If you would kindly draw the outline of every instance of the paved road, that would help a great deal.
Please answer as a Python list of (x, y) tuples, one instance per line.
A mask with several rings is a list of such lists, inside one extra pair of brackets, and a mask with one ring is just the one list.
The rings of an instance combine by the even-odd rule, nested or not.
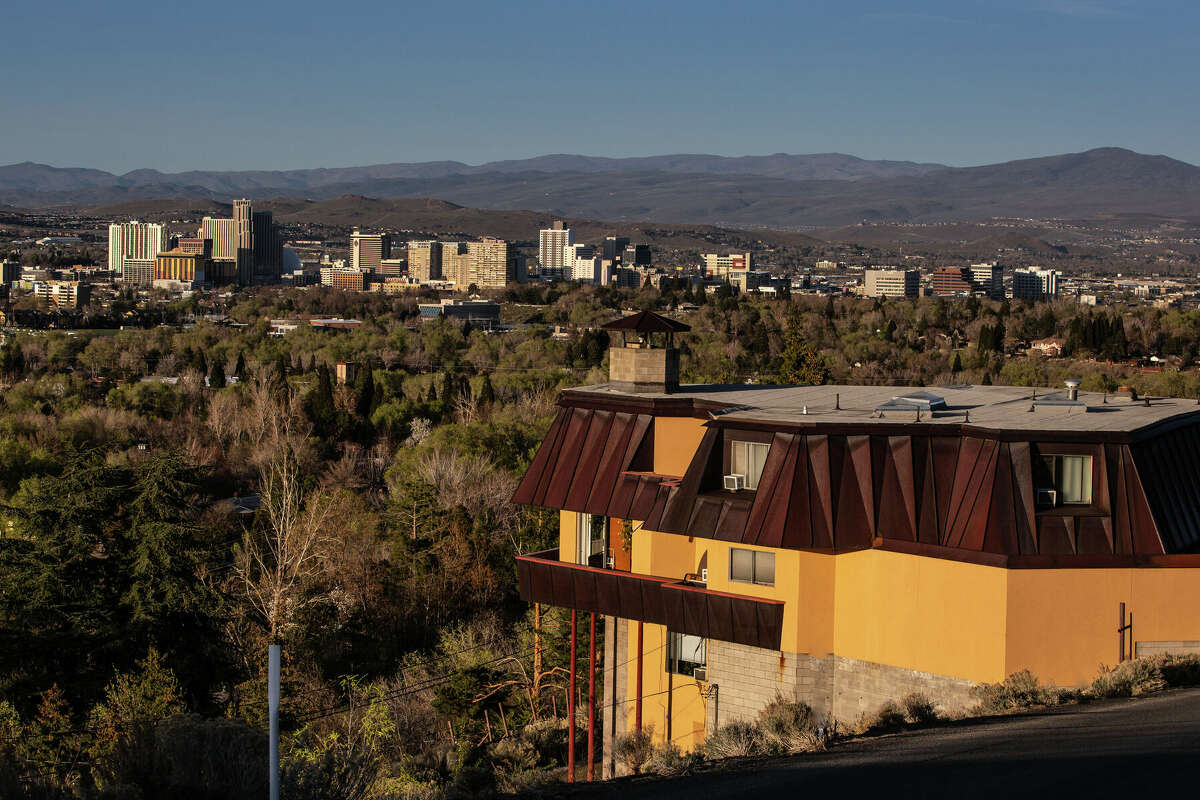
[(725, 798), (797, 798), (829, 800), (867, 796), (884, 800), (900, 798), (965, 798), (971, 800), (1049, 797), (1067, 800), (1116, 797), (1130, 799), (1170, 792), (1193, 798), (1200, 787), (1200, 690), (1180, 690), (1145, 699), (1110, 701), (1013, 718), (980, 720), (846, 744), (820, 754), (757, 761), (735, 771), (713, 771), (675, 780), (622, 779), (600, 785), (582, 786), (568, 797), (619, 797), (623, 800)]

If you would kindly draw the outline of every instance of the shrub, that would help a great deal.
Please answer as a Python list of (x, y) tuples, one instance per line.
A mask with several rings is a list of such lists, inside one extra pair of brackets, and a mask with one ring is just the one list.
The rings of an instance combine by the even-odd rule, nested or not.
[(770, 750), (762, 732), (756, 724), (744, 722), (734, 722), (720, 728), (709, 736), (704, 746), (705, 756), (714, 759), (766, 755)]
[(1170, 687), (1195, 685), (1200, 684), (1200, 656), (1190, 655), (1160, 654), (1126, 661), (1114, 668), (1103, 667), (1101, 673), (1091, 684), (1090, 692), (1093, 696), (1102, 698), (1135, 696), (1160, 691)]
[(653, 727), (647, 727), (640, 730), (618, 737), (615, 743), (614, 750), (616, 758), (633, 774), (639, 774), (653, 754), (654, 750), (652, 739)]
[(647, 761), (646, 766), (647, 771), (654, 774), (671, 777), (681, 776), (691, 774), (704, 760), (704, 755), (697, 751), (683, 752), (672, 741), (654, 749)]
[(779, 694), (760, 711), (757, 724), (764, 738), (768, 750), (772, 752), (785, 753), (804, 752), (823, 747), (822, 737), (817, 734), (815, 718), (811, 707), (802, 702), (785, 699)]
[(992, 684), (984, 683), (973, 688), (971, 694), (981, 700), (978, 709), (979, 713), (990, 714), (1054, 704), (1057, 700), (1057, 695), (1041, 685), (1036, 677), (1028, 669), (1010, 674), (1003, 682)]
[(938, 720), (938, 714), (932, 701), (925, 695), (918, 692), (906, 694), (899, 703), (903, 709), (906, 720), (912, 724), (926, 724)]
[(904, 728), (906, 720), (905, 712), (893, 701), (887, 701), (878, 709), (870, 723), (869, 730), (873, 732), (888, 732), (900, 730)]

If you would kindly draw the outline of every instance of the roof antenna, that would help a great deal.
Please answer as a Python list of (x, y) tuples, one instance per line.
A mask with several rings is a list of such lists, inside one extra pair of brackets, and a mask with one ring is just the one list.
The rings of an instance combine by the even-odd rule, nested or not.
[(920, 422), (921, 416), (921, 410), (918, 406), (915, 410), (916, 412), (916, 422)]
[(840, 405), (840, 393), (835, 393), (835, 410), (841, 410)]
[(964, 411), (964, 423), (968, 423), (970, 422), (969, 415), (969, 409)]

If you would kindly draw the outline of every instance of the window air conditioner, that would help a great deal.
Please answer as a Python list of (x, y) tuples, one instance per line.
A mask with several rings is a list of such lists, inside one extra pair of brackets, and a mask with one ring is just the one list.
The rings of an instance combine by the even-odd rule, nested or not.
[(1057, 493), (1055, 489), (1038, 489), (1036, 500), (1038, 506), (1047, 507), (1054, 507), (1057, 503)]
[(737, 491), (745, 488), (745, 476), (740, 474), (730, 474), (724, 476), (724, 487), (726, 490)]
[(696, 682), (707, 682), (706, 668), (702, 667), (697, 667), (694, 671), (692, 676)]

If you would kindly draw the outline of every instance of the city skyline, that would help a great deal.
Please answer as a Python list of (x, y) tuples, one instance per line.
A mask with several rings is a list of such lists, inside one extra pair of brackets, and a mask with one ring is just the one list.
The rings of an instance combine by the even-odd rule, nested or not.
[[(472, 163), (564, 152), (616, 157), (668, 153), (848, 153), (862, 157), (972, 165), (1113, 145), (1200, 163), (1200, 147), (1188, 133), (1200, 119), (1191, 73), (1198, 9), (1170, 1), (1136, 4), (1122, 0), (1018, 0), (1004, 4), (931, 2), (900, 12), (877, 0), (856, 5), (749, 3), (732, 12), (714, 3), (556, 7), (553, 15), (531, 2), (498, 9), (475, 2), (450, 19), (432, 9), (394, 9), (372, 3), (331, 13), (310, 6), (270, 4), (242, 11), (238, 27), (226, 24), (234, 8), (218, 4), (200, 20), (129, 1), (101, 9), (69, 3), (70, 26), (55, 25), (43, 7), (22, 1), (8, 16), (12, 28), (30, 32), (10, 44), (18, 78), (0, 88), (3, 104), (27, 112), (10, 120), (0, 163), (34, 162), (110, 170), (283, 169), (452, 159)], [(260, 76), (261, 92), (239, 92), (243, 72)], [(461, 43), (455, 59), (444, 58), (447, 36)], [(113, 51), (110, 34), (138, 44)], [(545, 111), (530, 98), (554, 94)], [(552, 36), (554, 30), (580, 31), (580, 36)], [(325, 114), (331, 103), (352, 113)], [(205, 81), (195, 81), (197, 65), (204, 64)], [(619, 112), (603, 113), (606, 98)]]

